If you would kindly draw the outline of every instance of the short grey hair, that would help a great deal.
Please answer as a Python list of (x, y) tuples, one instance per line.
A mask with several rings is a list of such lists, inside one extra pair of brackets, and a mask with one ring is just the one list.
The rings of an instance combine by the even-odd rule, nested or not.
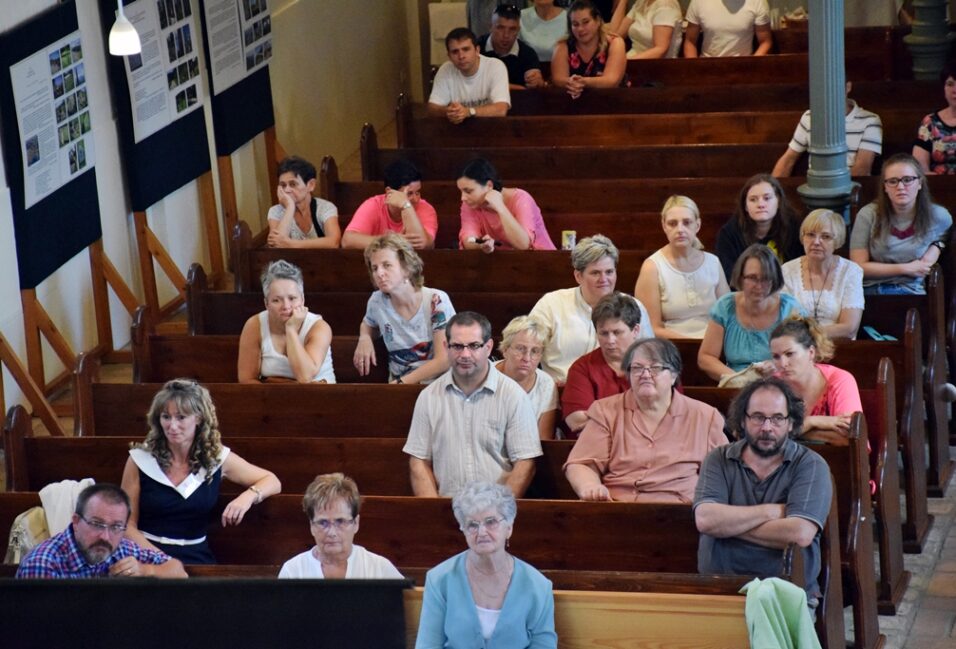
[(608, 237), (601, 234), (597, 234), (579, 241), (574, 248), (571, 255), (572, 266), (575, 270), (583, 272), (587, 266), (598, 261), (606, 256), (610, 257), (616, 266), (619, 259), (619, 250)]
[(472, 480), (452, 500), (453, 513), (461, 529), (464, 530), (468, 517), (484, 510), (493, 508), (510, 526), (516, 518), (517, 506), (515, 498), (511, 490), (504, 485)]
[(268, 267), (263, 271), (260, 278), (264, 297), (268, 297), (269, 288), (274, 281), (284, 279), (294, 281), (298, 286), (300, 293), (304, 295), (304, 284), (302, 272), (300, 268), (284, 260), (277, 260), (269, 263)]
[(629, 375), (631, 362), (634, 356), (639, 349), (652, 360), (668, 368), (675, 377), (675, 385), (682, 371), (682, 360), (678, 348), (670, 340), (662, 338), (648, 338), (636, 341), (627, 349), (622, 360), (621, 370)]
[(544, 345), (548, 342), (543, 334), (542, 325), (539, 321), (529, 316), (525, 315), (516, 317), (509, 322), (502, 332), (502, 339), (498, 349), (502, 352), (507, 351), (511, 346), (514, 338), (519, 334), (527, 331), (533, 335)]

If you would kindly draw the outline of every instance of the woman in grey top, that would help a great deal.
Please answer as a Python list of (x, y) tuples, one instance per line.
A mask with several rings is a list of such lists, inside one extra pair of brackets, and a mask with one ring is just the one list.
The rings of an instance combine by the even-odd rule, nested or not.
[(882, 190), (875, 201), (863, 207), (856, 217), (850, 240), (850, 259), (863, 268), (864, 294), (925, 294), (924, 279), (945, 248), (952, 217), (947, 209), (932, 202), (925, 175), (916, 159), (910, 155), (901, 153), (890, 157), (882, 166)]

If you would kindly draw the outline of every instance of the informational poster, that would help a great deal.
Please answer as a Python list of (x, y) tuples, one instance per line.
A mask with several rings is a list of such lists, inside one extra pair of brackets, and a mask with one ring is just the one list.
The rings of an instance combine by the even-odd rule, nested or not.
[(268, 63), (272, 55), (272, 41), (271, 18), (267, 0), (205, 0), (204, 7), (209, 42), (213, 92), (218, 94), (241, 81)]
[(201, 108), (203, 99), (198, 48), (201, 39), (190, 0), (139, 0), (123, 7), (127, 17), (139, 33), (142, 45), (142, 53), (126, 57), (126, 71), (132, 106), (134, 141), (138, 143), (188, 113)]
[(23, 147), (25, 207), (29, 208), (73, 179), (93, 167), (94, 156), (91, 117), (80, 33), (76, 31), (68, 36), (40, 50), (10, 67), (10, 72), (20, 137)]

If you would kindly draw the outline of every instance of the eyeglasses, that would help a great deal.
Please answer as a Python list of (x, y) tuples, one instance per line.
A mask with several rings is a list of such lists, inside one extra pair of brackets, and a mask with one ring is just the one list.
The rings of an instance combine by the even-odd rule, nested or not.
[(483, 342), (474, 342), (465, 344), (459, 343), (449, 343), (448, 348), (456, 353), (460, 353), (467, 349), (473, 352), (477, 352), (484, 347), (487, 341)]
[(509, 349), (509, 351), (513, 351), (518, 357), (530, 356), (532, 358), (540, 358), (543, 354), (543, 349), (539, 347), (528, 348), (528, 347), (521, 345), (512, 345)]
[(901, 177), (897, 177), (887, 178), (883, 180), (884, 185), (892, 187), (896, 187), (901, 183), (905, 186), (909, 186), (919, 179), (917, 176), (905, 176)]
[(761, 413), (747, 413), (746, 416), (747, 420), (752, 424), (756, 426), (763, 426), (767, 421), (775, 428), (781, 428), (789, 419), (789, 415), (777, 414), (767, 416)]
[(628, 369), (632, 375), (639, 377), (646, 372), (651, 376), (655, 377), (665, 370), (669, 370), (670, 368), (664, 365), (657, 364), (648, 366), (637, 365), (633, 365)]
[(463, 530), (469, 534), (477, 534), (482, 526), (489, 532), (493, 532), (497, 530), (500, 524), (504, 519), (502, 518), (488, 517), (481, 521), (468, 521), (464, 526)]
[(771, 283), (771, 278), (767, 277), (763, 277), (756, 275), (743, 275), (742, 279), (753, 284), (767, 284)]
[(344, 518), (337, 518), (335, 519), (319, 519), (310, 521), (311, 525), (320, 528), (323, 532), (327, 532), (334, 526), (336, 530), (340, 531), (350, 526), (355, 522), (355, 518), (348, 519)]
[(107, 531), (109, 534), (114, 536), (122, 534), (126, 531), (127, 527), (125, 524), (108, 524), (98, 521), (90, 520), (80, 515), (80, 519), (92, 528), (98, 532)]
[(819, 233), (809, 232), (803, 233), (803, 239), (809, 241), (813, 241), (818, 239), (824, 243), (829, 243), (833, 242), (835, 238), (833, 234), (827, 232)]

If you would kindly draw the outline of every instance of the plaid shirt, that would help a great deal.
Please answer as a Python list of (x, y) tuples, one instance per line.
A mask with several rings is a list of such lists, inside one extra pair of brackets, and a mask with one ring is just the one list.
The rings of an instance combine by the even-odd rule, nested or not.
[(142, 563), (157, 565), (162, 564), (169, 560), (169, 556), (160, 552), (144, 549), (126, 538), (121, 539), (118, 549), (104, 561), (95, 565), (89, 564), (80, 552), (75, 540), (72, 524), (66, 530), (39, 544), (22, 560), (16, 574), (16, 578), (87, 578), (108, 576), (110, 567), (121, 559), (132, 556)]

